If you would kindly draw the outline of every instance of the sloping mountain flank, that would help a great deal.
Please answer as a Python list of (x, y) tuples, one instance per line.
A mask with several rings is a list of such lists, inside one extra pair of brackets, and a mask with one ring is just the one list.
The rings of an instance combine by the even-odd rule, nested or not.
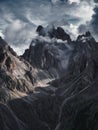
[(40, 25), (37, 29), (38, 36), (31, 41), (29, 48), (25, 50), (24, 54), (22, 56), (18, 56), (12, 48), (0, 37), (0, 130), (98, 130), (98, 44), (90, 32), (86, 32), (85, 34), (79, 35), (75, 41), (71, 40), (70, 36), (60, 27), (55, 28), (55, 27), (50, 28), (48, 27), (45, 28)]

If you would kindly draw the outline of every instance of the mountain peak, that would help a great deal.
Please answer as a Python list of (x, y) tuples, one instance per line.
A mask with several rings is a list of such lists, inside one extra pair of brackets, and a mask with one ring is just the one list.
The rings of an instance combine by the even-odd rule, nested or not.
[(53, 25), (45, 27), (45, 29), (43, 26), (39, 25), (36, 31), (39, 35), (40, 36), (46, 37), (47, 36), (51, 38), (62, 39), (60, 40), (66, 41), (64, 40), (71, 41), (71, 39), (69, 35), (65, 32), (63, 28), (59, 27), (55, 28)]
[(95, 40), (89, 31), (86, 32), (86, 33), (78, 36), (76, 41), (82, 42), (85, 43), (89, 41), (94, 42), (95, 42)]
[(6, 41), (5, 43), (5, 41), (0, 35), (0, 47), (4, 47), (8, 45)]

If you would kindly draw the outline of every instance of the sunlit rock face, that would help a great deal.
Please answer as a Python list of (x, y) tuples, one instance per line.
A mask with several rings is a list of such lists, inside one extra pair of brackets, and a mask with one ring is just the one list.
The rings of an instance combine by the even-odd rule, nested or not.
[[(25, 61), (17, 56), (17, 55), (9, 45), (1, 38), (0, 39), (0, 88), (1, 86), (0, 93), (0, 100), (6, 101), (10, 99), (10, 98), (19, 97), (21, 97), (17, 94), (20, 93), (20, 95), (25, 95), (24, 93), (31, 91), (33, 89), (32, 85), (33, 85), (35, 81), (33, 77), (34, 77), (34, 73), (33, 75), (31, 71), (29, 74), (30, 68), (30, 67), (32, 68), (29, 63), (25, 63), (27, 62)], [(30, 75), (33, 78), (31, 79), (30, 80)]]
[(24, 96), (28, 95), (26, 94), (32, 92), (35, 86), (36, 84), (37, 86), (37, 80), (40, 81), (40, 76), (38, 75), (43, 75), (41, 76), (46, 77), (48, 76), (45, 76), (44, 72), (39, 70), (38, 72), (36, 69), (35, 70), (31, 64), (30, 63), (26, 61), (21, 57), (19, 57), (7, 43), (1, 37), (0, 40), (0, 88), (1, 86), (0, 93), (0, 100), (4, 101), (5, 102), (10, 99), (17, 98)]
[(90, 32), (86, 32), (85, 34), (78, 36), (76, 41), (72, 41), (69, 36), (61, 27), (55, 28), (46, 28), (39, 26), (37, 29), (39, 36), (32, 40), (28, 49), (27, 48), (22, 56), (18, 56), (8, 44), (0, 37), (0, 103), (1, 101), (0, 108), (0, 130), (97, 130), (98, 128), (98, 82), (97, 83), (98, 77), (98, 44), (93, 37)]

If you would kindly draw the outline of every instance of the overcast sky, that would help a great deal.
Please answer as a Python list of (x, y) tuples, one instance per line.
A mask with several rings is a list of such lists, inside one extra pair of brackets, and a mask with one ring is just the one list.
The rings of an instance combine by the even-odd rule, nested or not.
[(22, 46), (27, 47), (30, 42), (32, 38), (36, 36), (35, 31), (35, 30), (38, 25), (42, 25), (44, 26), (53, 24), (57, 26), (62, 26), (67, 32), (72, 34), (72, 36), (76, 36), (80, 33), (84, 33), (86, 31), (90, 30), (95, 37), (97, 37), (98, 31), (98, 9), (97, 4), (98, 0), (0, 0), (0, 35), (4, 37), (7, 42), (12, 45), (16, 47), (14, 48), (17, 49), (22, 48), (19, 46)]

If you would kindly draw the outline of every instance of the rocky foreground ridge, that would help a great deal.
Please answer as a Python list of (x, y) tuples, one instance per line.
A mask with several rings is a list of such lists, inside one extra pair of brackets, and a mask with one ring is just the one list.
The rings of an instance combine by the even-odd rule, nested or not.
[(72, 41), (70, 37), (61, 27), (48, 29), (41, 26), (37, 28), (38, 37), (33, 39), (29, 47), (22, 56), (18, 56), (8, 44), (0, 37), (0, 130), (98, 130), (98, 44), (93, 37), (90, 32), (86, 32), (86, 33), (77, 37), (76, 41)]

